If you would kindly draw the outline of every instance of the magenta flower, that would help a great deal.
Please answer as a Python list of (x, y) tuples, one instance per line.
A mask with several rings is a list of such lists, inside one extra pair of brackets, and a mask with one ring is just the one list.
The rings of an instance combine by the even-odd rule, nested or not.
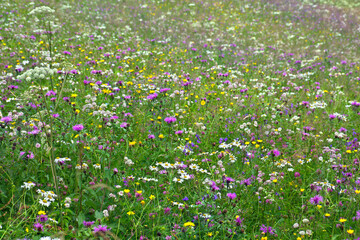
[(124, 122), (120, 124), (121, 129), (122, 128), (126, 128), (128, 125), (128, 123)]
[(336, 117), (336, 115), (332, 114), (329, 115), (330, 120), (337, 118)]
[(41, 232), (45, 229), (43, 229), (43, 225), (39, 223), (35, 223), (33, 226), (35, 231)]
[(235, 220), (237, 226), (241, 226), (243, 222), (244, 218), (240, 218), (239, 215)]
[(275, 157), (280, 156), (280, 151), (276, 149), (274, 149), (269, 152), (268, 153), (269, 157), (271, 155)]
[(170, 88), (162, 88), (164, 89), (160, 89), (160, 93), (166, 92), (170, 90)]
[(167, 206), (164, 210), (164, 214), (170, 214), (171, 209), (168, 207)]
[(315, 196), (309, 200), (311, 204), (316, 205), (322, 202), (323, 202), (323, 197), (321, 195), (317, 195)]
[(211, 185), (212, 191), (215, 191), (220, 189), (219, 186), (218, 188), (216, 184), (213, 180)]
[(235, 199), (237, 197), (236, 193), (228, 193), (227, 195), (231, 201), (232, 200)]
[(83, 221), (83, 225), (86, 227), (90, 227), (96, 222), (92, 221), (88, 221), (90, 222)]
[(264, 232), (265, 234), (267, 233), (271, 233), (269, 234), (273, 235), (275, 234), (274, 229), (270, 226), (265, 226), (264, 224), (260, 227), (260, 231)]
[(111, 228), (107, 228), (107, 227), (105, 224), (104, 226), (100, 225), (98, 227), (94, 227), (94, 233), (102, 232), (100, 233), (106, 233), (106, 232), (111, 230)]
[(1, 118), (1, 121), (7, 123), (12, 121), (12, 117), (8, 116)]
[(176, 122), (177, 119), (174, 117), (166, 117), (164, 120), (165, 122), (169, 124), (172, 123)]
[(84, 126), (81, 124), (73, 126), (73, 130), (79, 132), (83, 130)]
[(46, 222), (48, 220), (48, 216), (46, 215), (39, 215), (38, 218), (39, 221), (40, 219), (40, 222)]

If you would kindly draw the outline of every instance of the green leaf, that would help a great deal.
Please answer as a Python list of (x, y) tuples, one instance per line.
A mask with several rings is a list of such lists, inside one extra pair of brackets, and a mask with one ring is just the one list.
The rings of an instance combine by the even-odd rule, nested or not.
[(103, 213), (99, 211), (96, 211), (95, 214), (95, 218), (98, 219), (102, 219), (103, 217)]
[(78, 226), (80, 226), (83, 222), (84, 220), (85, 222), (85, 215), (82, 213), (80, 213), (77, 218)]

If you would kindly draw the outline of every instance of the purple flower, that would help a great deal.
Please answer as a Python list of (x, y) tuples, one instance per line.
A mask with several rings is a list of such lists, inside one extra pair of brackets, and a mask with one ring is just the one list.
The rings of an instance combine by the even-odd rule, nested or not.
[(48, 219), (47, 215), (42, 215), (38, 216), (38, 218), (40, 221), (41, 222), (46, 222)]
[(170, 214), (171, 209), (168, 207), (167, 206), (164, 210), (164, 214)]
[(160, 93), (166, 92), (170, 90), (170, 88), (162, 88), (164, 89), (160, 89)]
[(231, 201), (232, 200), (235, 199), (237, 195), (235, 194), (237, 193), (228, 193), (227, 195)]
[(147, 96), (147, 99), (152, 100), (158, 97), (158, 94), (156, 93), (152, 94), (151, 94)]
[(177, 135), (179, 135), (183, 134), (183, 131), (179, 130), (180, 131), (175, 131), (176, 136)]
[(51, 95), (55, 96), (57, 94), (52, 90), (48, 91), (45, 95), (46, 96), (53, 96)]
[(189, 199), (190, 198), (186, 197), (181, 200), (185, 201), (188, 201)]
[(124, 122), (120, 124), (121, 129), (122, 128), (126, 128), (128, 125), (128, 123)]
[(63, 51), (63, 54), (68, 55), (72, 55), (71, 52), (67, 51)]
[(336, 115), (332, 114), (329, 115), (330, 120), (337, 118), (336, 117)]
[(300, 173), (299, 172), (295, 172), (294, 175), (296, 177), (300, 177)]
[(115, 176), (118, 172), (118, 169), (116, 168), (115, 169), (114, 167), (113, 172)]
[(43, 225), (39, 223), (35, 223), (33, 226), (35, 231), (41, 232), (42, 230), (43, 232)]
[(225, 180), (227, 183), (234, 182), (235, 180), (229, 177), (226, 177)]
[(7, 123), (12, 121), (12, 117), (8, 116), (1, 118), (1, 121)]
[(151, 134), (149, 135), (148, 136), (149, 139), (154, 139), (155, 137), (155, 136)]
[(73, 130), (79, 132), (83, 130), (84, 126), (81, 124), (73, 126)]
[(90, 222), (83, 221), (83, 225), (86, 227), (90, 227), (96, 222), (92, 221), (88, 221)]
[(266, 235), (266, 233), (270, 233), (272, 235), (276, 234), (275, 233), (273, 228), (269, 226), (265, 226), (264, 224), (260, 227), (260, 231), (264, 232)]
[(271, 150), (269, 153), (268, 151), (268, 155), (272, 155), (272, 156), (276, 157), (280, 155), (280, 151), (276, 149)]
[(166, 117), (164, 120), (165, 122), (169, 124), (172, 123), (176, 122), (177, 119), (174, 117)]
[(348, 130), (343, 127), (342, 126), (339, 130), (339, 132), (348, 132), (346, 131)]
[(105, 224), (104, 226), (100, 225), (98, 227), (94, 227), (94, 233), (102, 232), (100, 233), (106, 233), (106, 232), (111, 230), (111, 228), (107, 228), (107, 227)]
[(314, 205), (316, 205), (322, 202), (323, 202), (323, 197), (321, 195), (317, 195), (312, 198), (310, 198), (310, 203)]
[(237, 226), (241, 226), (243, 222), (244, 218), (240, 218), (238, 215), (235, 220)]
[(215, 191), (220, 189), (220, 188), (216, 186), (216, 184), (213, 180), (211, 185), (212, 191)]

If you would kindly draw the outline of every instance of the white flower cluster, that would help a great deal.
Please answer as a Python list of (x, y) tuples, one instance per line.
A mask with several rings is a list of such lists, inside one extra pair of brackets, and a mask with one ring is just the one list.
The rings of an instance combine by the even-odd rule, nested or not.
[(333, 116), (334, 114), (337, 118), (346, 122), (347, 120), (346, 116), (342, 114), (337, 113), (333, 113)]
[(65, 208), (70, 208), (71, 200), (71, 198), (70, 197), (66, 197), (65, 200), (65, 205), (64, 203)]
[(310, 104), (310, 109), (323, 108), (324, 108), (328, 105), (323, 101), (317, 101)]
[(18, 76), (19, 79), (22, 80), (30, 81), (38, 79), (51, 79), (49, 78), (57, 72), (57, 70), (55, 69), (51, 69), (47, 67), (36, 67), (33, 69), (27, 70), (26, 72)]
[(45, 6), (40, 6), (42, 7), (37, 7), (31, 11), (30, 11), (28, 15), (34, 15), (47, 14), (51, 14), (55, 12), (55, 10), (54, 10), (49, 7)]
[(40, 240), (60, 240), (60, 238), (52, 238), (49, 236), (45, 236), (47, 237), (41, 237)]
[(126, 165), (130, 166), (134, 164), (134, 162), (130, 159), (126, 157), (124, 159)]
[(49, 207), (51, 203), (55, 201), (55, 198), (58, 196), (52, 191), (46, 191), (39, 189), (38, 188), (37, 193), (41, 195), (42, 198), (43, 196), (43, 199), (39, 199), (39, 203), (44, 206)]
[(21, 188), (25, 188), (29, 190), (35, 186), (36, 186), (36, 184), (30, 181), (28, 182), (24, 182), (24, 185), (21, 186)]

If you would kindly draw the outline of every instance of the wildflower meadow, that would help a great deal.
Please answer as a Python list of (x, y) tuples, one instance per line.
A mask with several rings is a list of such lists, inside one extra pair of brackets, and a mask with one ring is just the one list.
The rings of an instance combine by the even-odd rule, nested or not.
[(298, 240), (317, 239), (349, 240), (360, 239), (360, 73), (360, 2), (355, 0), (65, 0), (1, 0), (0, 8), (0, 239), (43, 240), (78, 239), (132, 239), (136, 240), (239, 239), (249, 240), (294, 239)]

